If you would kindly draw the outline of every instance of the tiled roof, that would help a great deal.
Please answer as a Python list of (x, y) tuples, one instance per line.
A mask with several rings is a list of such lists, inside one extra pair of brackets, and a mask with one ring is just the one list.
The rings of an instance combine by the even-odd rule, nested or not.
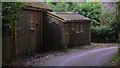
[(45, 4), (47, 3), (41, 2), (25, 2), (23, 3), (27, 6), (30, 6), (40, 8), (52, 10), (49, 6), (50, 5)]
[(79, 20), (90, 20), (90, 19), (81, 15), (77, 13), (71, 12), (47, 12), (62, 19), (66, 21), (70, 21)]

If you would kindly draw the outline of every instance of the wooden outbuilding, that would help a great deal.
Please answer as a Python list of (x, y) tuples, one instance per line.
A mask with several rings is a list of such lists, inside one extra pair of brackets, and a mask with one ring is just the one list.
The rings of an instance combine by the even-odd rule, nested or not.
[(19, 19), (15, 21), (13, 26), (13, 30), (11, 33), (9, 29), (3, 30), (6, 32), (3, 32), (3, 33), (5, 37), (3, 39), (2, 55), (3, 59), (2, 57), (2, 63), (4, 64), (11, 61), (11, 60), (21, 57), (28, 55), (30, 55), (32, 53), (41, 51), (43, 47), (42, 48), (43, 43), (42, 39), (43, 35), (42, 36), (43, 28), (43, 19), (44, 13), (42, 12), (51, 11), (53, 10), (46, 4), (42, 2), (23, 2), (25, 6), (24, 7), (20, 13), (18, 15)]
[(50, 11), (52, 11), (52, 9), (46, 4), (42, 2), (24, 2), (25, 6), (19, 15), (19, 20), (18, 20), (14, 23), (15, 29), (14, 27), (13, 39), (14, 37), (13, 42), (13, 49), (15, 53), (16, 57), (18, 57), (26, 55), (34, 52), (38, 52), (42, 50), (42, 41), (43, 43), (42, 39), (43, 35), (42, 36), (43, 29), (43, 25), (42, 27), (43, 21), (43, 16), (44, 16), (43, 12)]
[[(51, 12), (52, 10), (48, 5), (42, 2), (25, 2), (25, 6), (19, 15), (19, 20), (15, 21), (14, 24), (14, 32), (12, 32), (12, 41), (11, 39), (6, 37), (5, 40), (9, 39), (11, 43), (13, 41), (12, 46), (8, 46), (9, 43), (6, 43), (6, 41), (2, 42), (5, 44), (3, 48), (3, 60), (4, 64), (8, 59), (9, 61), (12, 59), (18, 58), (25, 55), (29, 55), (30, 53), (37, 52), (45, 50), (52, 50), (65, 49), (65, 48), (78, 46), (85, 45), (89, 45), (91, 41), (90, 24), (90, 19), (87, 18), (77, 13), (71, 12)], [(5, 34), (8, 34), (6, 31)], [(11, 33), (10, 31), (9, 33)]]
[(15, 26), (16, 26), (16, 36), (15, 34), (16, 38), (16, 47), (17, 51), (16, 51), (18, 55), (22, 55), (24, 54), (33, 52), (42, 50), (42, 35), (43, 37), (42, 33), (43, 25), (42, 27), (43, 21), (43, 16), (44, 16), (43, 12), (50, 11), (52, 11), (52, 9), (46, 4), (42, 2), (25, 2), (25, 6), (26, 5), (23, 10), (20, 14), (21, 17), (19, 21), (18, 20)]
[(46, 48), (48, 50), (52, 50), (63, 49), (65, 48), (78, 46), (85, 45), (89, 45), (91, 42), (91, 31), (90, 26), (91, 28), (90, 21), (91, 23), (90, 19), (83, 16), (77, 13), (71, 12), (47, 12), (46, 14), (45, 12), (44, 19), (43, 27), (44, 31), (43, 36), (44, 34), (43, 38), (44, 36), (43, 40), (44, 48)]

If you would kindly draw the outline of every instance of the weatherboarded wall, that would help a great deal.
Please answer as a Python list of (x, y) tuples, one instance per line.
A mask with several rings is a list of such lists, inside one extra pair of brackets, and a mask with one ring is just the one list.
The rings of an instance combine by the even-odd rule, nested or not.
[(14, 55), (11, 53), (14, 53), (14, 51), (12, 52), (13, 45), (12, 47), (13, 42), (12, 44), (12, 39), (11, 32), (9, 28), (4, 26), (3, 30), (4, 29), (3, 31), (2, 29), (2, 64), (10, 62), (10, 59), (11, 61)]
[(17, 22), (16, 27), (16, 40), (17, 52), (18, 56), (21, 56), (25, 54), (27, 55), (27, 54), (38, 51), (40, 50), (41, 38), (40, 39), (41, 33), (40, 29), (41, 23), (41, 12), (33, 11), (26, 10), (22, 11), (20, 15), (21, 15), (21, 17), (19, 21)]
[(45, 14), (44, 17), (44, 19), (43, 30), (44, 28), (43, 32), (44, 30), (43, 35), (43, 41), (44, 45), (43, 43), (44, 46), (43, 46), (45, 50), (53, 50), (64, 49), (65, 47), (64, 40), (63, 36), (64, 38), (64, 30), (63, 23), (62, 23), (59, 21)]
[(75, 23), (72, 22), (67, 24), (68, 34), (68, 47), (72, 47), (84, 45), (89, 45), (90, 43), (90, 23), (88, 22), (81, 22), (77, 21), (79, 22), (73, 22)]
[(2, 55), (3, 53), (2, 58), (3, 56), (2, 60), (4, 60), (1, 62), (5, 63), (9, 62), (14, 59), (24, 56), (29, 55), (34, 52), (38, 52), (41, 51), (42, 47), (42, 28), (43, 12), (46, 11), (52, 11), (52, 9), (46, 4), (41, 2), (35, 3), (37, 2), (26, 2), (25, 5), (26, 5), (20, 14), (18, 14), (19, 20), (18, 20), (14, 22), (13, 30), (11, 33), (9, 29), (5, 28), (3, 28), (4, 30), (3, 29), (3, 34), (2, 39), (3, 37), (2, 44), (3, 42), (2, 47), (3, 45), (2, 50)]
[(48, 50), (63, 49), (67, 47), (67, 48), (72, 47), (85, 45), (89, 45), (91, 40), (90, 39), (91, 36), (89, 35), (91, 35), (90, 30), (91, 32), (90, 27), (90, 23), (89, 19), (87, 22), (87, 20), (75, 21), (63, 22), (58, 19), (59, 18), (53, 17), (54, 16), (47, 14), (49, 15), (45, 15), (44, 18), (44, 24), (43, 28), (44, 26), (43, 30), (44, 28), (43, 32), (44, 30), (43, 34), (44, 33), (43, 35), (44, 43), (43, 47)]

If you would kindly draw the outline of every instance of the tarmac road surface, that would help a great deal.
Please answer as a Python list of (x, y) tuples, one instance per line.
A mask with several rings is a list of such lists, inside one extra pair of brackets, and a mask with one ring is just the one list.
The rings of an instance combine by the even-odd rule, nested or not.
[(42, 64), (39, 62), (34, 65), (35, 66), (112, 66), (112, 64), (110, 62), (110, 58), (114, 57), (113, 56), (117, 51), (117, 47), (109, 47), (105, 48), (101, 48), (92, 50), (81, 51), (81, 50), (73, 54), (68, 55), (70, 54), (59, 56), (54, 57), (46, 61)]

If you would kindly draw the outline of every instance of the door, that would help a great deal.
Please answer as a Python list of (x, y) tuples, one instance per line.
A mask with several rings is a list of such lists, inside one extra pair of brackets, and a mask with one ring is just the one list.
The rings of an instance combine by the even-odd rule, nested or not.
[(30, 41), (31, 45), (31, 48), (32, 52), (35, 51), (36, 45), (36, 27), (37, 17), (37, 13), (35, 11), (31, 11), (30, 24), (31, 37), (31, 43)]
[(31, 19), (31, 26), (30, 24), (31, 28), (30, 26), (31, 34), (31, 46), (32, 50), (36, 51), (40, 51), (41, 47), (41, 12), (37, 12), (37, 10), (35, 13), (35, 11), (30, 14), (32, 14)]
[(41, 14), (41, 12), (37, 12), (37, 14), (36, 18), (37, 16), (36, 21), (36, 51), (40, 51), (41, 49), (41, 41), (42, 39), (41, 34), (42, 36), (41, 32), (42, 34), (41, 30), (42, 31), (41, 27), (42, 29), (41, 24), (42, 20), (40, 19), (42, 19)]

